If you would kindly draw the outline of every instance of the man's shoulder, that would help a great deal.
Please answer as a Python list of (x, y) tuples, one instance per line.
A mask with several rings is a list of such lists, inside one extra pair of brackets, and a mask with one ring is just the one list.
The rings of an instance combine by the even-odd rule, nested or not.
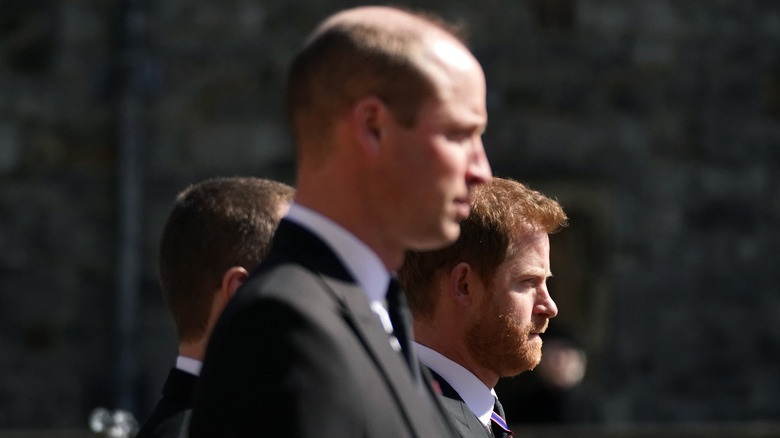
[(339, 323), (343, 317), (343, 301), (339, 298), (344, 289), (338, 290), (338, 285), (332, 284), (332, 277), (316, 269), (291, 261), (287, 261), (262, 267), (255, 272), (237, 291), (222, 314), (215, 334), (222, 331), (221, 325), (232, 326), (232, 330), (238, 333), (257, 330), (262, 331), (273, 329), (279, 330), (292, 324), (313, 324), (324, 327)]
[(138, 433), (137, 438), (157, 438), (178, 437), (185, 420), (187, 413), (191, 411), (194, 392), (198, 377), (175, 367), (172, 367), (166, 379), (162, 391), (162, 396)]
[(186, 418), (191, 411), (191, 407), (190, 403), (172, 402), (164, 398), (158, 404), (147, 421), (146, 421), (136, 437), (139, 438), (175, 438), (179, 437), (184, 426)]
[(242, 306), (247, 306), (264, 302), (275, 301), (292, 305), (303, 304), (307, 301), (316, 300), (323, 296), (320, 292), (326, 288), (320, 272), (295, 261), (287, 261), (263, 266), (251, 275), (245, 284), (240, 287), (236, 294), (236, 303)]
[(310, 307), (312, 303), (325, 304), (335, 298), (333, 291), (354, 285), (354, 280), (338, 256), (323, 242), (310, 232), (295, 224), (287, 223), (281, 235), (275, 237), (274, 245), (265, 260), (260, 264), (236, 293), (235, 306), (241, 307), (261, 305), (270, 302), (283, 303), (289, 305)]

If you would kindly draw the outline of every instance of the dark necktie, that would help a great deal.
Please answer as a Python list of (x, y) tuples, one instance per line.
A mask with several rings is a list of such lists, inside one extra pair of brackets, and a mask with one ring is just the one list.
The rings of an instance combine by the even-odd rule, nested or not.
[(500, 402), (496, 396), (495, 400), (493, 413), (491, 417), (491, 426), (494, 437), (499, 438), (512, 438), (513, 435), (507, 424), (505, 420), (505, 415), (504, 410)]
[(416, 351), (411, 343), (412, 339), (411, 327), (412, 323), (412, 315), (408, 308), (405, 294), (400, 284), (395, 277), (391, 277), (386, 297), (388, 308), (388, 312), (393, 328), (393, 334), (397, 338), (401, 348), (401, 352), (405, 359), (410, 369), (414, 381), (419, 384), (422, 380), (421, 376), (420, 367), (416, 355)]

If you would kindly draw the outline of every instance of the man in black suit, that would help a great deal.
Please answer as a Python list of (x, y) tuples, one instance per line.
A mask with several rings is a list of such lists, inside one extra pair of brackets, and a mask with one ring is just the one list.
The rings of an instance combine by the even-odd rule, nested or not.
[(566, 224), (567, 217), (557, 202), (513, 180), (495, 178), (489, 183), (475, 188), (472, 194), (470, 215), (461, 223), (462, 233), (455, 244), (442, 250), (426, 252), (409, 252), (398, 275), (407, 292), (410, 307), (414, 316), (414, 333), (420, 359), (431, 371), (441, 388), (443, 403), (461, 436), (479, 438), (492, 436), (503, 438), (511, 436), (502, 408), (493, 389), (500, 377), (513, 376), (535, 367), (540, 362), (542, 341), (539, 335), (545, 331), (549, 319), (556, 316), (557, 308), (549, 294), (546, 284), (550, 271), (548, 235)]
[(268, 251), (273, 234), (281, 218), (288, 211), (295, 189), (284, 184), (263, 179), (234, 177), (230, 178), (213, 178), (191, 186), (178, 194), (164, 228), (160, 244), (159, 273), (163, 297), (174, 320), (179, 341), (179, 356), (164, 385), (162, 397), (136, 438), (171, 438), (179, 436), (192, 403), (194, 391), (211, 331), (228, 301)]
[(492, 177), (480, 137), (486, 123), (484, 74), (475, 58), (455, 36), (436, 21), (389, 7), (361, 7), (336, 13), (318, 27), (293, 62), (289, 78), (289, 108), (298, 149), (296, 199), (275, 235), (271, 253), (231, 301), (216, 328), (209, 345), (190, 426), (191, 437), (445, 437), (454, 433), (424, 376), (408, 340), (410, 327), (404, 325), (401, 318), (408, 309), (395, 289), (386, 295), (393, 271), (401, 265), (406, 248), (433, 249), (453, 243), (460, 232), (459, 221), (467, 216), (470, 188)]

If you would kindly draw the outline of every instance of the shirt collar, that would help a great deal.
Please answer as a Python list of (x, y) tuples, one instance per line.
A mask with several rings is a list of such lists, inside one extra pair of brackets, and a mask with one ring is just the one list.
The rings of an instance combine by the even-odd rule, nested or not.
[(304, 227), (324, 241), (336, 254), (359, 285), (365, 292), (370, 302), (381, 302), (385, 297), (390, 279), (390, 275), (376, 253), (354, 235), (338, 224), (320, 213), (293, 202), (285, 219)]
[(415, 342), (419, 358), (422, 363), (442, 377), (459, 395), (482, 424), (489, 427), (495, 402), (495, 391), (487, 386), (473, 374), (465, 368), (434, 350)]
[(190, 357), (179, 355), (176, 362), (176, 368), (183, 371), (195, 376), (199, 376), (202, 366), (202, 361)]

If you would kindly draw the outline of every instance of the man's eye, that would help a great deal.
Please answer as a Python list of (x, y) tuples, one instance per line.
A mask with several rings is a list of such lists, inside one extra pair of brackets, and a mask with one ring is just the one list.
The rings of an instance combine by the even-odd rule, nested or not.
[(447, 134), (448, 140), (460, 142), (467, 140), (470, 136), (471, 135), (467, 132), (459, 131), (454, 131)]
[(541, 282), (542, 280), (538, 278), (531, 278), (524, 280), (525, 281), (523, 282), (532, 287), (534, 287), (538, 286)]

